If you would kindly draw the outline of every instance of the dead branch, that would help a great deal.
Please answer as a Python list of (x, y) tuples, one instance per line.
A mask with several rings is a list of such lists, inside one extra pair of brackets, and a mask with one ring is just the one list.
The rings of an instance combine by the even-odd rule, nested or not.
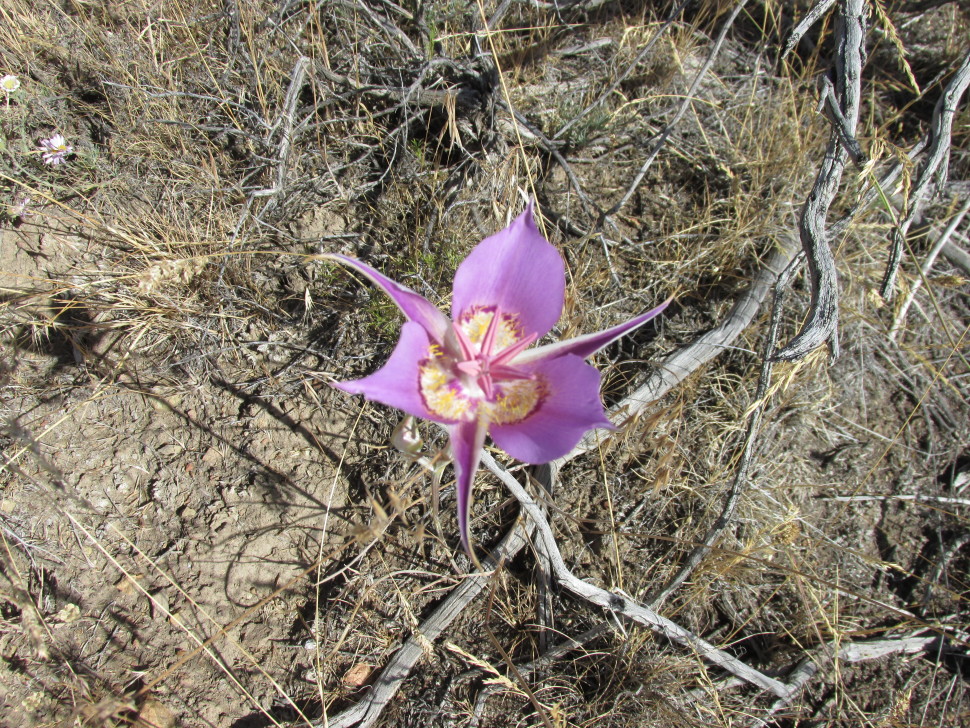
[(907, 232), (926, 201), (932, 184), (935, 180), (937, 189), (942, 189), (947, 177), (953, 118), (962, 97), (970, 83), (970, 51), (948, 84), (935, 107), (929, 135), (929, 151), (908, 201), (905, 218), (893, 229), (889, 260), (880, 289), (880, 295), (887, 299), (891, 298)]
[(558, 583), (579, 598), (607, 610), (615, 616), (628, 618), (664, 636), (669, 640), (689, 649), (704, 660), (731, 673), (748, 683), (769, 691), (780, 697), (787, 697), (790, 691), (786, 685), (758, 671), (629, 597), (600, 588), (575, 576), (566, 566), (551, 528), (542, 514), (541, 508), (512, 475), (494, 460), (487, 451), (482, 453), (482, 463), (498, 477), (512, 493), (528, 517), (534, 523), (539, 538), (538, 545), (546, 552)]
[[(664, 359), (646, 382), (610, 410), (610, 418), (617, 426), (630, 421), (647, 407), (670, 391), (703, 365), (712, 360), (730, 346), (752, 322), (770, 288), (795, 255), (794, 240), (780, 244), (770, 255), (748, 288), (738, 298), (722, 322), (716, 327)], [(610, 431), (594, 430), (583, 438), (574, 449), (555, 462), (560, 466), (597, 446), (611, 436)]]
[(940, 503), (952, 505), (970, 506), (970, 499), (944, 496), (905, 494), (895, 495), (864, 495), (842, 496), (823, 496), (820, 500), (839, 502), (868, 502), (903, 501), (912, 501), (918, 503)]
[(801, 241), (806, 254), (812, 289), (812, 301), (808, 318), (801, 330), (785, 347), (774, 356), (775, 360), (794, 360), (802, 357), (828, 340), (834, 357), (838, 355), (838, 281), (834, 259), (825, 233), (825, 218), (838, 190), (848, 154), (841, 138), (847, 134), (851, 138), (858, 123), (862, 65), (865, 57), (866, 10), (864, 0), (841, 0), (836, 26), (836, 34), (838, 47), (836, 59), (836, 91), (846, 128), (841, 131), (833, 129), (823, 162), (812, 190), (803, 208), (799, 226)]
[(789, 54), (800, 41), (805, 34), (820, 18), (826, 14), (835, 3), (835, 0), (819, 0), (816, 3), (796, 26), (792, 31), (784, 46), (781, 56), (782, 61)]
[(277, 124), (281, 127), (280, 140), (277, 152), (275, 181), (272, 187), (251, 192), (250, 197), (272, 197), (263, 212), (267, 215), (276, 204), (277, 196), (284, 186), (293, 137), (294, 120), (298, 98), (303, 87), (305, 76), (311, 62), (307, 56), (300, 56), (297, 61), (291, 74), (291, 79), (283, 105), (283, 110)]
[(796, 260), (792, 260), (779, 277), (776, 283), (769, 330), (765, 339), (762, 355), (762, 366), (755, 396), (756, 405), (750, 413), (748, 427), (740, 461), (728, 495), (719, 517), (699, 545), (694, 548), (679, 571), (665, 585), (646, 600), (651, 607), (656, 608), (669, 598), (690, 575), (710, 552), (713, 546), (733, 520), (737, 505), (744, 490), (749, 467), (770, 381), (772, 364), (771, 353), (774, 349), (781, 320), (783, 294), (788, 282), (798, 266)]

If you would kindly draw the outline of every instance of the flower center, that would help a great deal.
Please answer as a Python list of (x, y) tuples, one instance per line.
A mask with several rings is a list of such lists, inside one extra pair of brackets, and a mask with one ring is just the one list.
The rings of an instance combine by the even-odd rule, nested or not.
[(453, 341), (443, 349), (436, 345), (430, 346), (428, 358), (420, 364), (420, 390), (426, 405), (435, 414), (445, 419), (467, 421), (476, 416), (484, 416), (495, 424), (509, 424), (520, 421), (532, 413), (545, 397), (545, 382), (535, 374), (513, 364), (514, 358), (536, 340), (536, 334), (524, 335), (515, 317), (501, 312), (497, 307), (471, 309), (452, 324)]
[[(453, 330), (457, 339), (461, 355), (454, 365), (455, 371), (473, 380), (482, 391), (486, 400), (493, 401), (496, 381), (532, 380), (535, 376), (509, 363), (536, 339), (535, 333), (522, 337), (513, 325), (502, 316), (500, 309), (492, 311), (483, 335), (473, 338), (464, 330), (469, 322), (461, 321), (453, 323)], [(475, 322), (477, 311), (471, 316), (471, 322)], [(480, 325), (475, 328), (481, 329)]]

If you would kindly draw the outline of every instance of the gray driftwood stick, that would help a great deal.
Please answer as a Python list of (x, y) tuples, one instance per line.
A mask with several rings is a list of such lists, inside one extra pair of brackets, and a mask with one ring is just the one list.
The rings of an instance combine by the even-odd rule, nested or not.
[[(689, 344), (679, 349), (659, 363), (656, 370), (643, 385), (609, 410), (612, 423), (619, 425), (630, 420), (682, 382), (692, 373), (730, 347), (754, 319), (771, 287), (795, 255), (795, 242), (790, 240), (779, 242), (777, 248), (771, 252), (749, 287), (738, 298), (722, 322), (715, 328), (705, 333)], [(611, 437), (611, 433), (605, 430), (594, 430), (586, 435), (574, 449), (554, 462), (558, 467), (594, 448)]]
[(750, 414), (746, 436), (737, 470), (720, 515), (700, 543), (691, 552), (675, 575), (660, 589), (645, 599), (652, 608), (657, 608), (672, 595), (693, 572), (712, 549), (714, 545), (733, 520), (737, 505), (744, 491), (754, 448), (754, 442), (759, 429), (771, 375), (772, 363), (770, 356), (774, 349), (780, 325), (784, 290), (798, 266), (794, 259), (786, 268), (777, 281), (768, 332), (763, 345), (762, 365), (754, 400), (757, 404)]
[(781, 58), (784, 59), (794, 48), (800, 41), (805, 34), (824, 14), (828, 12), (835, 3), (835, 0), (819, 0), (815, 4), (796, 26), (792, 31), (787, 40), (784, 47)]
[(915, 185), (910, 195), (905, 218), (892, 230), (890, 254), (880, 291), (880, 295), (887, 299), (891, 298), (898, 269), (901, 260), (906, 235), (925, 203), (933, 181), (937, 180), (937, 187), (941, 189), (946, 181), (953, 119), (961, 99), (970, 84), (970, 51), (962, 64), (943, 92), (935, 107), (930, 131), (928, 156), (921, 168)]
[(845, 123), (845, 129), (833, 128), (824, 159), (812, 190), (804, 204), (799, 225), (800, 238), (807, 258), (812, 290), (812, 301), (808, 317), (798, 334), (774, 356), (775, 360), (797, 360), (829, 340), (834, 357), (838, 355), (838, 281), (834, 259), (825, 231), (827, 213), (837, 193), (848, 155), (842, 137), (846, 134), (853, 136), (858, 123), (860, 103), (861, 71), (865, 56), (865, 0), (841, 0), (836, 25), (837, 48), (836, 63), (836, 93)]
[(564, 588), (583, 600), (607, 610), (618, 617), (622, 616), (647, 627), (671, 641), (692, 650), (698, 657), (733, 674), (750, 684), (771, 692), (778, 697), (787, 697), (790, 689), (785, 684), (762, 673), (629, 597), (600, 588), (575, 576), (567, 567), (560, 552), (550, 525), (543, 516), (541, 508), (514, 477), (494, 460), (487, 451), (482, 454), (482, 463), (505, 484), (535, 526), (539, 545), (546, 553), (558, 583)]

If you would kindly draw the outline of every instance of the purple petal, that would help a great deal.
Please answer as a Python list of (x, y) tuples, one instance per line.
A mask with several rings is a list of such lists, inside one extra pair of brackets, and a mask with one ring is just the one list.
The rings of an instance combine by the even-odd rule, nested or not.
[(461, 314), (475, 306), (491, 307), (496, 306), (506, 313), (518, 316), (525, 334), (545, 335), (559, 319), (564, 304), (565, 272), (563, 259), (557, 249), (540, 234), (533, 220), (532, 202), (505, 230), (487, 238), (476, 246), (458, 268), (454, 282), (452, 311), (454, 319), (458, 320)]
[(437, 421), (442, 420), (428, 411), (420, 394), (419, 387), (419, 363), (427, 358), (431, 341), (424, 327), (416, 321), (410, 321), (403, 324), (399, 341), (389, 360), (381, 369), (370, 375), (361, 379), (334, 383), (335, 387), (351, 394), (362, 394), (368, 399), (402, 410), (407, 413), (422, 418)]
[(530, 369), (545, 380), (549, 391), (545, 399), (534, 413), (517, 424), (491, 426), (490, 434), (495, 443), (514, 458), (530, 464), (539, 464), (551, 461), (569, 452), (589, 429), (600, 428), (615, 429), (606, 417), (599, 395), (600, 372), (577, 356), (568, 355), (538, 362)]
[(394, 301), (408, 319), (421, 325), (437, 343), (442, 343), (447, 332), (450, 328), (450, 321), (437, 307), (421, 295), (383, 275), (373, 268), (354, 258), (338, 254), (326, 254), (321, 257), (332, 259), (356, 269), (385, 291)]
[(449, 428), (451, 445), (457, 477), (457, 496), (458, 518), (461, 542), (466, 552), (474, 558), (469, 535), (469, 517), (472, 500), (472, 488), (475, 474), (479, 464), (487, 428), (485, 423), (476, 418), (472, 421), (459, 423)]
[(605, 330), (542, 346), (526, 351), (515, 359), (514, 364), (519, 365), (540, 360), (556, 358), (570, 354), (583, 358), (588, 358), (614, 341), (629, 333), (658, 315), (670, 304), (673, 298), (669, 298), (657, 307), (626, 322)]

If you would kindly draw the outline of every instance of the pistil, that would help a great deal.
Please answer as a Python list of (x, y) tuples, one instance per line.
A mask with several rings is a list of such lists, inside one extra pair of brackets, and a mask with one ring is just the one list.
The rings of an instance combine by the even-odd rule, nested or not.
[(536, 334), (530, 334), (518, 341), (498, 351), (494, 351), (499, 327), (502, 321), (501, 310), (495, 309), (480, 343), (476, 346), (457, 321), (452, 325), (459, 345), (461, 360), (455, 363), (455, 369), (460, 373), (473, 379), (481, 390), (486, 400), (493, 401), (495, 394), (495, 382), (511, 380), (533, 380), (536, 376), (510, 364), (513, 359), (536, 340)]

